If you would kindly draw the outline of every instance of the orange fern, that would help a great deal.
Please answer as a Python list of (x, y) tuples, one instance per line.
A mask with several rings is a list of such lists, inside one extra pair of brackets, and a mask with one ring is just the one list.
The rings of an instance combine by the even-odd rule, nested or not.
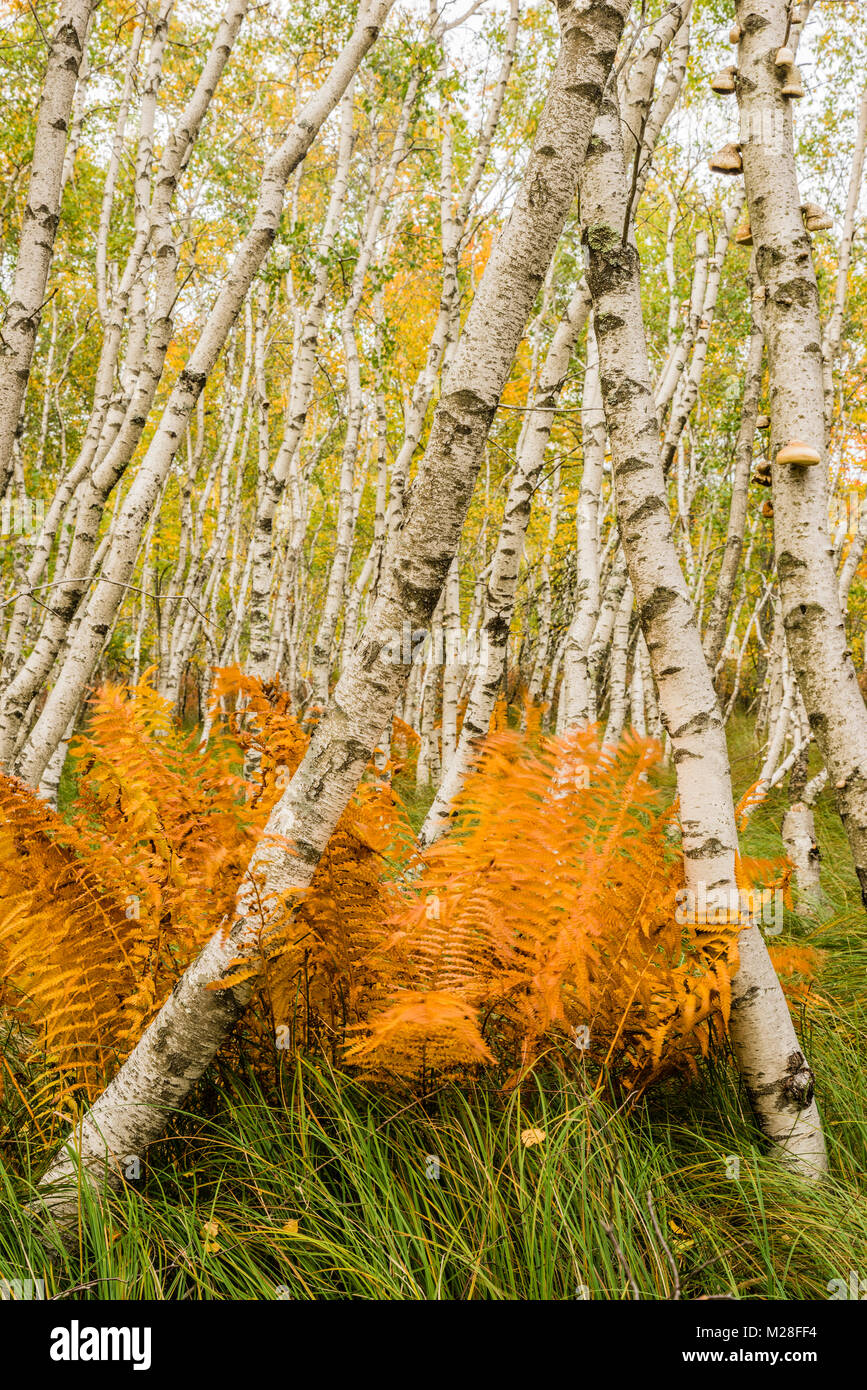
[[(385, 1009), (357, 1027), (349, 1059), (409, 1076), (433, 1065), (423, 1046), (422, 1019), (430, 1023), (429, 1041), (440, 1068), (458, 1066), (468, 1047), (477, 1062), (491, 1049), (520, 1076), (553, 1043), (570, 1045), (619, 1070), (633, 1088), (673, 1069), (688, 1068), (695, 1053), (706, 1051), (711, 1029), (728, 1021), (731, 971), (736, 968), (737, 922), (692, 935), (678, 920), (677, 895), (683, 867), (667, 833), (668, 811), (648, 775), (661, 756), (657, 743), (629, 736), (616, 751), (600, 749), (593, 729), (564, 740), (542, 740), (534, 751), (523, 737), (509, 731), (490, 736), (459, 800), (457, 822), (448, 837), (423, 854), (416, 879), (404, 888), (391, 920), (393, 935), (387, 949), (404, 984)], [(461, 1008), (460, 1052), (450, 1057), (441, 1030)]]
[[(245, 972), (258, 975), (254, 1005), (239, 1041), (255, 1062), (274, 1065), (275, 1046), (326, 1050), (379, 1077), (455, 1075), (496, 1062), (514, 1084), (545, 1055), (607, 1068), (635, 1091), (671, 1071), (688, 1070), (729, 1018), (731, 975), (737, 965), (737, 921), (701, 930), (681, 921), (677, 903), (684, 867), (670, 835), (671, 810), (652, 778), (661, 753), (655, 741), (628, 736), (617, 749), (602, 749), (594, 727), (561, 740), (541, 737), (534, 720), (529, 736), (504, 728), (488, 737), (456, 805), (450, 834), (421, 856), (415, 851), (408, 819), (391, 784), (372, 767), (341, 819), (306, 892), (282, 909)], [(211, 932), (231, 919), (239, 886), (273, 807), (305, 754), (309, 736), (278, 681), (265, 685), (227, 667), (216, 672), (207, 747), (174, 726), (166, 703), (143, 681), (132, 690), (106, 685), (92, 701), (87, 731), (72, 746), (81, 791), (66, 822), (13, 780), (0, 779), (0, 955), (6, 979), (4, 1002), (35, 1032), (63, 1087), (92, 1095), (128, 1051)], [(738, 882), (787, 888), (787, 862), (742, 860)], [(397, 723), (393, 741), (412, 748), (418, 735)]]

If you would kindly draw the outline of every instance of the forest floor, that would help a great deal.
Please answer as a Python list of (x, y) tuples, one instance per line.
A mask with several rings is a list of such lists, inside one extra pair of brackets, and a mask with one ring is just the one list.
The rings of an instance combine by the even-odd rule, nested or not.
[[(586, 1086), (580, 1067), (540, 1069), (522, 1090), (503, 1095), (493, 1074), (471, 1084), (446, 1084), (422, 1097), (384, 1093), (314, 1058), (286, 1060), (271, 1086), (244, 1067), (214, 1066), (189, 1113), (179, 1115), (166, 1138), (149, 1151), (146, 1164), (101, 1211), (83, 1192), (81, 1226), (71, 1251), (56, 1241), (49, 1261), (26, 1206), (47, 1155), (9, 1120), (18, 1103), (8, 1089), (0, 1107), (0, 1278), (44, 1278), (46, 1296), (94, 1299), (695, 1299), (703, 1296), (821, 1300), (844, 1296), (867, 1272), (867, 1073), (863, 1025), (867, 1012), (867, 927), (842, 830), (825, 792), (816, 810), (828, 914), (820, 925), (787, 910), (777, 945), (819, 951), (819, 973), (793, 1005), (798, 1031), (814, 1070), (831, 1156), (831, 1176), (813, 1187), (789, 1176), (766, 1156), (728, 1056), (722, 1050), (702, 1064), (696, 1081), (659, 1085), (628, 1110)], [(777, 856), (784, 795), (778, 792), (754, 812), (743, 843), (746, 855)], [(734, 725), (731, 749), (736, 794), (753, 780), (757, 759), (749, 724)], [(414, 821), (425, 811), (404, 788)]]

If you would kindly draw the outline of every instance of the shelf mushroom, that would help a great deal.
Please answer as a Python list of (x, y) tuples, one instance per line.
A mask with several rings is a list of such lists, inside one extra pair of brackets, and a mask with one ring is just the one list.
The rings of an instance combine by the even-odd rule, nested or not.
[(749, 220), (735, 233), (735, 242), (740, 245), (748, 247), (754, 245)]
[(763, 504), (761, 510), (762, 515), (767, 518), (772, 518), (774, 514), (773, 504), (770, 500), (766, 500)]
[(801, 441), (791, 440), (776, 453), (776, 464), (781, 465), (796, 466), (800, 467), (820, 465), (822, 460), (820, 453)]
[(833, 225), (833, 219), (817, 204), (809, 202), (801, 206), (801, 210), (806, 229), (809, 233), (830, 229)]
[(720, 95), (729, 95), (734, 93), (736, 89), (735, 79), (736, 69), (734, 65), (730, 65), (721, 69), (713, 78), (710, 84), (712, 91)]
[(802, 98), (805, 94), (800, 72), (796, 66), (792, 66), (787, 73), (781, 92), (784, 97), (795, 98)]
[(730, 44), (735, 45), (739, 43), (742, 31), (741, 27), (738, 23), (734, 23), (729, 32), (729, 40)]
[(770, 465), (767, 461), (761, 460), (756, 466), (753, 476), (753, 481), (761, 486), (768, 487), (772, 486), (772, 479)]
[(764, 430), (769, 428), (771, 423), (770, 416), (763, 413), (757, 414), (756, 423), (756, 428), (760, 430)]
[(709, 167), (712, 171), (728, 175), (736, 175), (743, 172), (743, 165), (741, 155), (741, 146), (734, 142), (730, 142), (712, 155), (708, 162)]

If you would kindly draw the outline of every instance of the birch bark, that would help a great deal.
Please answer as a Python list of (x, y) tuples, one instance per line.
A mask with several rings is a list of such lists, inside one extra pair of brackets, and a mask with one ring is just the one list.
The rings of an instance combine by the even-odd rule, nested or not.
[(503, 519), (489, 573), (479, 636), (479, 657), (457, 746), (420, 832), (419, 841), (423, 846), (433, 842), (446, 829), (450, 805), (464, 781), (481, 738), (487, 734), (495, 702), (503, 681), (511, 623), (533, 494), (542, 470), (559, 393), (568, 370), (572, 352), (587, 319), (590, 299), (583, 278), (561, 319), (544, 362), (522, 437), (523, 443), (509, 487)]
[(292, 490), (293, 516), (292, 553), (297, 556), (303, 539), (303, 524), (306, 519), (304, 480), (298, 465), (298, 455), (313, 392), (318, 335), (326, 304), (330, 269), (329, 259), (347, 194), (353, 142), (354, 80), (341, 100), (341, 118), (337, 165), (323, 227), (316, 249), (317, 271), (293, 360), (283, 434), (277, 455), (258, 506), (251, 545), (253, 554), (250, 617), (251, 626), (249, 664), (251, 674), (266, 679), (274, 674), (269, 668), (272, 646), (268, 618), (268, 608), (272, 584), (273, 556), (272, 534), (275, 515), (288, 481)]
[[(581, 180), (581, 198), (603, 397), (611, 449), (620, 532), (665, 727), (671, 740), (677, 779), (687, 889), (693, 906), (704, 892), (711, 911), (727, 915), (738, 900), (735, 870), (737, 838), (724, 727), (674, 543), (661, 458), (642, 316), (639, 261), (635, 246), (625, 237), (627, 200), (619, 115), (615, 103), (605, 100)], [(826, 1158), (812, 1075), (797, 1039), (782, 991), (756, 924), (739, 933), (740, 967), (734, 980), (730, 1031), (741, 1074), (760, 1126), (785, 1163), (814, 1178), (826, 1168)]]
[(420, 80), (417, 73), (411, 81), (404, 99), (390, 157), (379, 188), (373, 188), (348, 300), (341, 315), (341, 333), (346, 367), (348, 400), (346, 431), (341, 458), (335, 543), (329, 574), (325, 600), (313, 647), (313, 699), (320, 704), (327, 703), (333, 644), (350, 565), (355, 519), (355, 471), (363, 414), (362, 384), (356, 331), (356, 317), (362, 301), (368, 271), (376, 263), (379, 236), (386, 209), (391, 198), (398, 169), (405, 156), (408, 134)]
[(705, 656), (710, 670), (714, 672), (722, 650), (732, 598), (738, 574), (743, 547), (758, 407), (761, 390), (764, 341), (762, 322), (763, 293), (759, 296), (754, 292), (752, 298), (752, 330), (746, 372), (740, 423), (736, 445), (731, 497), (724, 553), (712, 600), (703, 641)]
[(576, 525), (577, 588), (575, 605), (564, 648), (559, 732), (588, 725), (596, 719), (596, 681), (589, 662), (590, 647), (600, 608), (599, 512), (605, 459), (606, 431), (595, 332), (591, 332), (588, 337), (581, 419), (582, 441), (582, 473), (577, 504)]
[(830, 440), (833, 412), (834, 390), (834, 366), (841, 342), (857, 211), (859, 203), (867, 142), (867, 87), (861, 96), (844, 221), (838, 250), (837, 269), (833, 306), (826, 325), (822, 341), (823, 380), (824, 392), (826, 442)]
[[(789, 440), (800, 440), (825, 458), (825, 400), (819, 301), (810, 238), (804, 226), (794, 153), (792, 102), (784, 97), (773, 57), (789, 33), (786, 0), (742, 0), (738, 13), (741, 30), (738, 88), (743, 165), (758, 274), (766, 290), (765, 326), (770, 378), (772, 459)], [(867, 714), (847, 642), (828, 528), (827, 465), (816, 466), (773, 465), (774, 546), (786, 642), (812, 730), (829, 773), (861, 886), (862, 899), (867, 906)]]
[(68, 127), (91, 18), (99, 0), (64, 0), (52, 37), (39, 108), (29, 184), (18, 247), (17, 262), (11, 293), (0, 323), (0, 500), (6, 491), (12, 469), (12, 457), (42, 311), (59, 220)]
[[(481, 653), (469, 697), (456, 756), (448, 768), (420, 833), (420, 843), (429, 844), (445, 830), (451, 803), (464, 781), (481, 738), (486, 734), (504, 673), (516, 590), (533, 495), (540, 477), (561, 386), (568, 370), (570, 358), (587, 320), (589, 297), (583, 280), (576, 290), (553, 339), (521, 434), (516, 471), (511, 481), (503, 521), (491, 567), (481, 631)], [(558, 714), (558, 732), (590, 720), (595, 715), (595, 682), (589, 678), (588, 654), (599, 609), (598, 511), (605, 451), (605, 425), (598, 379), (598, 359), (592, 338), (588, 343), (582, 418), (583, 468), (577, 512), (578, 592), (574, 616), (564, 642), (558, 647), (557, 660), (564, 662), (564, 679)], [(628, 103), (623, 134), (636, 165), (644, 158), (646, 175), (661, 124), (655, 127), (650, 147), (645, 144), (658, 66), (664, 52), (679, 34), (688, 37), (691, 0), (682, 0), (657, 21), (644, 48), (620, 79)], [(531, 699), (537, 696), (543, 676), (544, 651), (539, 652), (530, 681)], [(666, 88), (666, 113), (684, 77), (680, 62), (673, 64), (676, 77), (674, 95)], [(547, 626), (543, 623), (544, 644), (547, 648)]]

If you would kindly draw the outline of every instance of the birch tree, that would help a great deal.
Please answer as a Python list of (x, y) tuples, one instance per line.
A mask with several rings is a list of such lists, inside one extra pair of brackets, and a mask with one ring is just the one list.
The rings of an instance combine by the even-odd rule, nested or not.
[(63, 0), (52, 36), (37, 120), (29, 186), (18, 246), (16, 270), (9, 300), (0, 323), (0, 500), (6, 491), (12, 469), (12, 451), (30, 373), (33, 353), (44, 303), (59, 217), (70, 118), (89, 27), (98, 0)]
[[(611, 446), (620, 533), (665, 727), (671, 741), (677, 778), (686, 885), (694, 921), (698, 901), (707, 901), (710, 920), (726, 918), (739, 899), (735, 874), (737, 837), (724, 726), (673, 541), (644, 334), (638, 257), (634, 245), (625, 237), (627, 198), (619, 113), (615, 102), (605, 101), (581, 183), (582, 210), (604, 407)], [(739, 935), (740, 966), (734, 979), (730, 1033), (741, 1073), (758, 1121), (784, 1162), (810, 1176), (824, 1171), (826, 1160), (811, 1071), (798, 1042), (785, 1000), (757, 925), (750, 922)]]
[(739, 6), (738, 95), (743, 166), (758, 275), (766, 291), (765, 326), (770, 377), (774, 542), (783, 631), (810, 725), (823, 756), (854, 859), (864, 901), (867, 906), (867, 714), (847, 642), (829, 536), (824, 382), (819, 299), (810, 236), (802, 210), (793, 146), (793, 99), (783, 94), (786, 70), (777, 66), (777, 57), (791, 35), (790, 15), (784, 0), (747, 0)]

